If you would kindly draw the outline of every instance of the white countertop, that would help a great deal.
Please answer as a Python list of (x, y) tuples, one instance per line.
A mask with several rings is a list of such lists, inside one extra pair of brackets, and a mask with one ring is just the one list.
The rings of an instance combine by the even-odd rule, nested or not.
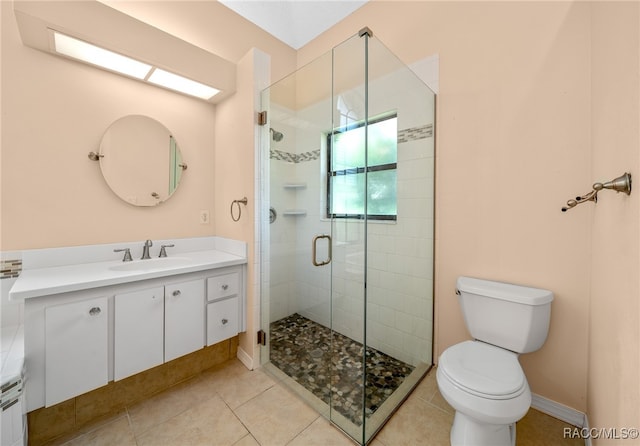
[[(30, 269), (24, 269), (9, 293), (9, 300), (21, 300), (49, 295), (82, 290), (174, 275), (195, 272), (247, 263), (247, 257), (232, 254), (218, 250), (197, 251), (176, 253), (175, 257), (188, 260), (179, 265), (158, 266), (158, 268), (138, 270), (114, 270), (109, 268), (127, 264), (130, 262), (114, 261), (108, 261)], [(150, 262), (155, 265), (153, 260), (135, 260), (130, 264), (137, 263)], [(173, 258), (170, 254), (168, 259)]]

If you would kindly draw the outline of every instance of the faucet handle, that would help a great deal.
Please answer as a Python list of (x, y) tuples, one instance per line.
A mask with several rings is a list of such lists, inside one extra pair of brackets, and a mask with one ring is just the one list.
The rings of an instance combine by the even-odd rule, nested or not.
[(169, 245), (161, 245), (161, 248), (159, 256), (160, 258), (165, 257), (167, 257), (166, 248), (167, 247), (173, 247), (176, 245), (172, 244), (167, 244)]
[(131, 261), (133, 260), (130, 252), (130, 248), (125, 248), (123, 249), (114, 249), (114, 252), (125, 252), (124, 257), (122, 261), (125, 262)]

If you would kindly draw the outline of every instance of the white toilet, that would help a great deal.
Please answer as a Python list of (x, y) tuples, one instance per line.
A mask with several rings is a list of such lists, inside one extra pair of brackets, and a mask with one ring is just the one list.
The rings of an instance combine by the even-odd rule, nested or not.
[(553, 296), (552, 291), (466, 277), (459, 277), (457, 281), (457, 292), (467, 327), (474, 340), (456, 344), (445, 350), (440, 357), (437, 370), (437, 382), (442, 396), (456, 411), (450, 437), (451, 445), (498, 446), (515, 445), (515, 423), (527, 413), (531, 403), (531, 394), (526, 378), (518, 361), (518, 354), (536, 351), (545, 343), (549, 327), (550, 309)]

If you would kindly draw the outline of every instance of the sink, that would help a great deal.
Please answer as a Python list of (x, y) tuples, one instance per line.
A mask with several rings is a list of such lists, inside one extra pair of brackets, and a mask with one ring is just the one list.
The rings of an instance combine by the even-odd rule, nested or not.
[(193, 262), (190, 258), (184, 257), (165, 257), (161, 258), (155, 258), (143, 260), (138, 260), (130, 262), (125, 262), (109, 267), (110, 270), (117, 271), (149, 271), (153, 270), (174, 268), (188, 265)]

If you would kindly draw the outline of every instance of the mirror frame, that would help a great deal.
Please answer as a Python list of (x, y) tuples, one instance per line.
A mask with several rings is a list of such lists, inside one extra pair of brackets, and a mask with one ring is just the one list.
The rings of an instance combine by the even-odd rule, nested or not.
[(170, 131), (159, 121), (144, 115), (127, 115), (116, 120), (107, 128), (101, 140), (98, 154), (90, 152), (89, 159), (99, 160), (102, 175), (110, 189), (121, 199), (131, 205), (145, 207), (156, 206), (168, 200), (176, 191), (187, 167), (183, 160), (180, 147)]

